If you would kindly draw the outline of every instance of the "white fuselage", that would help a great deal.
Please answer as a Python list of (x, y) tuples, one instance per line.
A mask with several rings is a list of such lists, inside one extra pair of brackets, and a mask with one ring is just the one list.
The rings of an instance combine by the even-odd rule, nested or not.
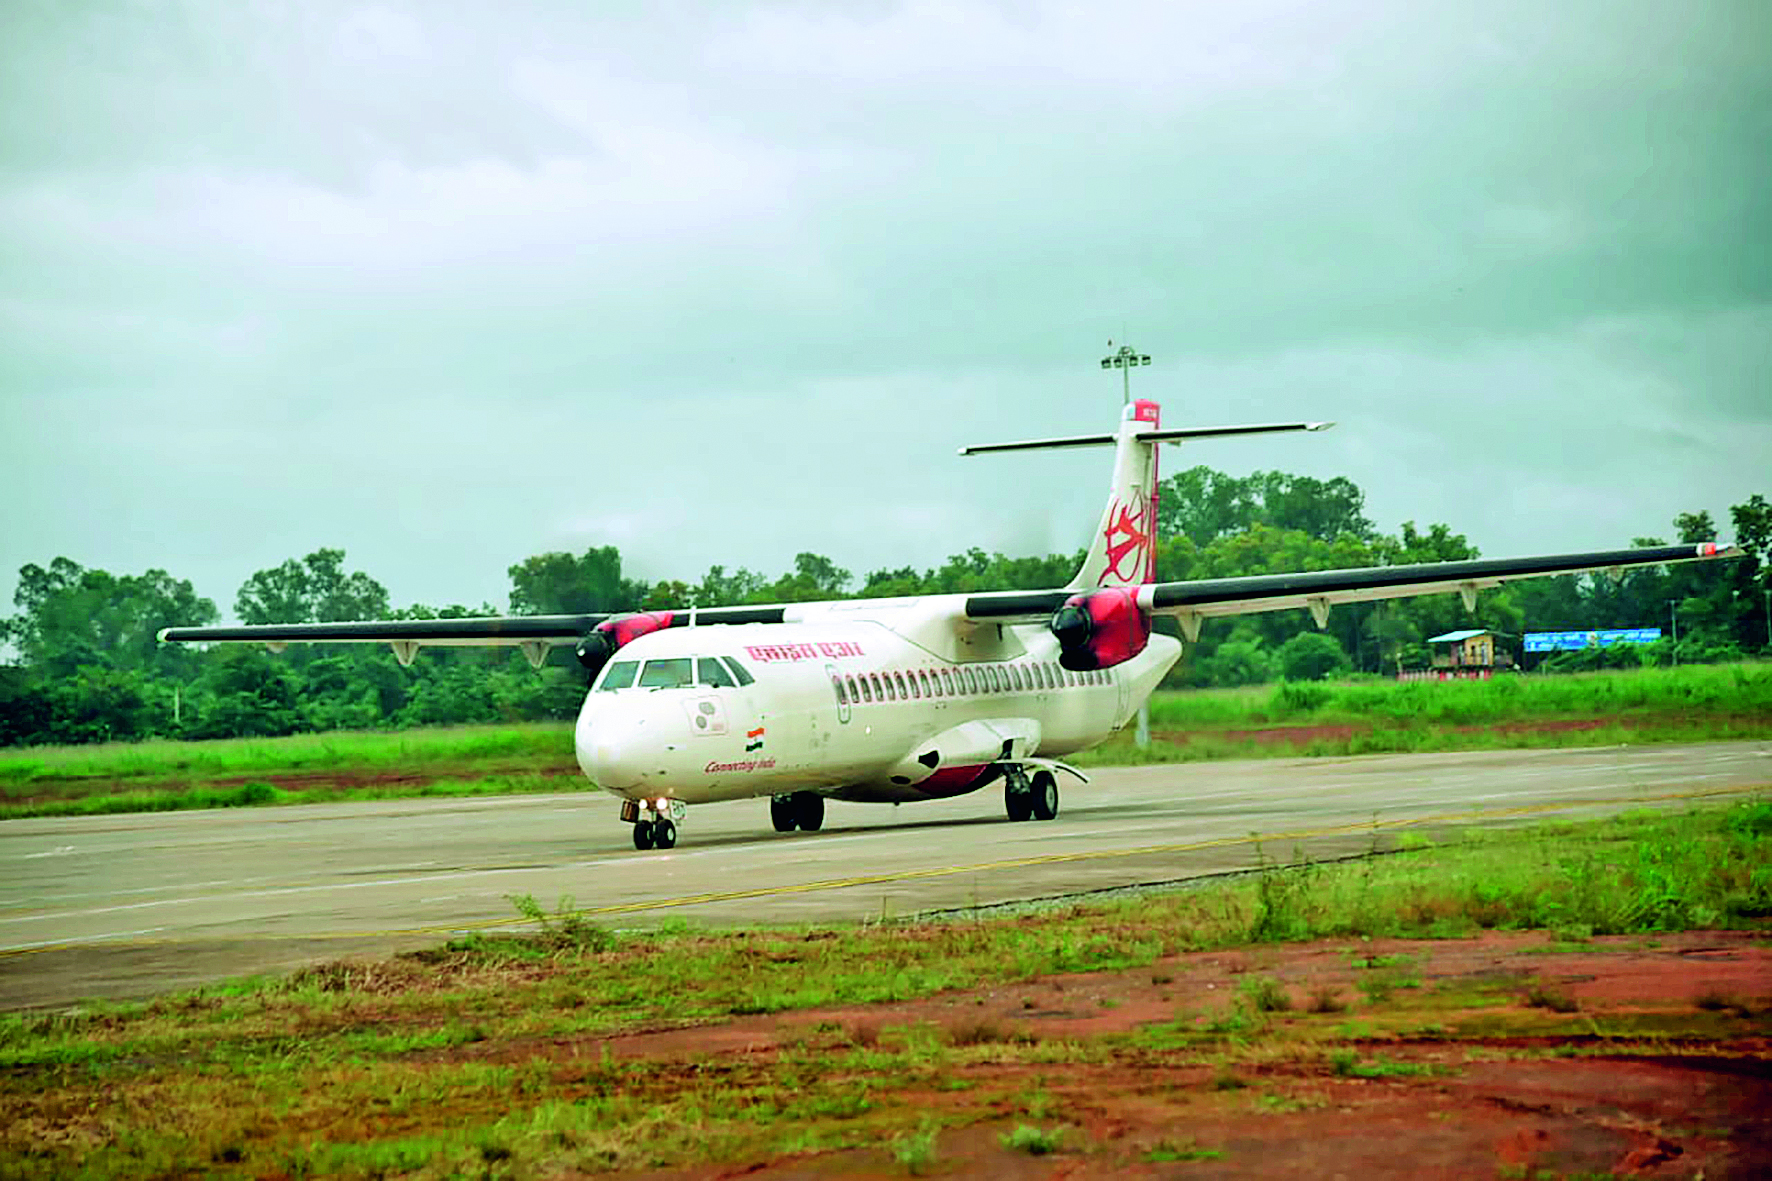
[(612, 794), (635, 800), (675, 799), (687, 804), (807, 791), (855, 801), (904, 802), (958, 795), (989, 783), (1000, 760), (1061, 756), (1097, 744), (1127, 721), (1182, 653), (1179, 641), (1158, 633), (1139, 656), (1113, 669), (1071, 673), (1059, 667), (1057, 642), (1041, 625), (953, 624), (962, 596), (935, 597), (807, 604), (787, 623), (676, 627), (643, 636), (618, 649), (585, 699), (574, 734), (577, 759), (587, 777)]

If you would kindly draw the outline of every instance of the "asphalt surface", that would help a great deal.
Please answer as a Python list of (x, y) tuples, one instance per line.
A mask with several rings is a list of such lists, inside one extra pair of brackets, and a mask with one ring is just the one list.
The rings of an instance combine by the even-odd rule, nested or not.
[(1009, 823), (997, 787), (951, 801), (899, 807), (829, 803), (822, 833), (774, 834), (764, 800), (691, 808), (675, 850), (636, 853), (613, 798), (597, 793), (462, 800), (423, 800), (0, 822), (0, 1009), (62, 1005), (91, 997), (138, 997), (227, 977), (438, 943), (452, 933), (518, 925), (509, 897), (527, 893), (551, 909), (565, 895), (606, 925), (629, 929), (680, 918), (707, 925), (867, 919), (1064, 895), (1241, 870), (1302, 850), (1321, 858), (1382, 846), (1400, 832), (1515, 823), (1640, 806), (1675, 807), (1772, 785), (1772, 741), (1696, 745), (1226, 762), (1098, 770), (1086, 786), (1065, 777), (1059, 818)]

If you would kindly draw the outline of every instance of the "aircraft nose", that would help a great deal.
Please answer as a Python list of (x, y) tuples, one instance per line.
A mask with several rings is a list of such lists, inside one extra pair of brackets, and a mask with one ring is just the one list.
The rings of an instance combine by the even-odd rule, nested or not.
[(588, 702), (580, 717), (575, 737), (578, 760), (583, 771), (599, 787), (618, 792), (636, 789), (648, 775), (659, 772), (662, 733), (655, 717), (657, 706), (649, 700)]
[(621, 790), (637, 786), (641, 779), (641, 769), (635, 757), (634, 743), (616, 734), (600, 734), (594, 738), (589, 751), (586, 769), (592, 779), (601, 787)]

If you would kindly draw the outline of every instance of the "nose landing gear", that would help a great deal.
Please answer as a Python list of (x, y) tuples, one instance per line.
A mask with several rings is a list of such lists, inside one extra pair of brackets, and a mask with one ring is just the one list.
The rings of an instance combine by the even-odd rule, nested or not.
[(624, 801), (621, 810), (621, 820), (632, 824), (634, 848), (643, 851), (652, 849), (669, 850), (677, 843), (677, 822), (686, 816), (686, 806), (681, 801), (661, 799), (657, 801)]

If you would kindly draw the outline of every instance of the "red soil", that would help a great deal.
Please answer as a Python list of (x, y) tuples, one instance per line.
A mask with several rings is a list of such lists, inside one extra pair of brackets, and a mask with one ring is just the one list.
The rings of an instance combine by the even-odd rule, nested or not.
[[(1030, 1036), (1043, 1042), (1123, 1037), (1153, 1023), (1206, 1022), (1231, 1010), (1241, 982), (1252, 974), (1277, 979), (1293, 1002), (1225, 1068), (1199, 1064), (1199, 1054), (1128, 1044), (1090, 1064), (980, 1063), (959, 1072), (972, 1088), (883, 1095), (882, 1101), (948, 1117), (927, 1172), (937, 1177), (1361, 1177), (1772, 1177), (1772, 946), (1751, 932), (1695, 932), (1654, 938), (1597, 938), (1573, 951), (1551, 950), (1542, 934), (1490, 934), (1473, 940), (1315, 944), (1173, 957), (1143, 970), (1057, 977), (904, 1003), (744, 1018), (717, 1025), (499, 1047), (498, 1059), (642, 1058), (689, 1072), (706, 1062), (756, 1062), (838, 1027), (862, 1042), (893, 1026), (934, 1025), (956, 1045)], [(701, 1167), (688, 1176), (786, 1178), (905, 1176), (884, 1142), (874, 1147)], [(1367, 1078), (1339, 1075), (1310, 1040), (1351, 1022), (1357, 1031), (1336, 1040), (1361, 1060), (1434, 1070)], [(1060, 1151), (1038, 1157), (1004, 1148), (999, 1135), (1023, 1123), (1065, 1130)], [(1362, 997), (1361, 987), (1386, 971), (1405, 978), (1385, 1000)], [(1304, 1010), (1329, 989), (1349, 1011), (1319, 1014)], [(1198, 1160), (1147, 1161), (1162, 1147), (1193, 1150)], [(1026, 1095), (1048, 1095), (1047, 1110), (1029, 1114)], [(1387, 967), (1360, 966), (1372, 957), (1402, 957)], [(1547, 992), (1574, 1013), (1543, 1007)]]

